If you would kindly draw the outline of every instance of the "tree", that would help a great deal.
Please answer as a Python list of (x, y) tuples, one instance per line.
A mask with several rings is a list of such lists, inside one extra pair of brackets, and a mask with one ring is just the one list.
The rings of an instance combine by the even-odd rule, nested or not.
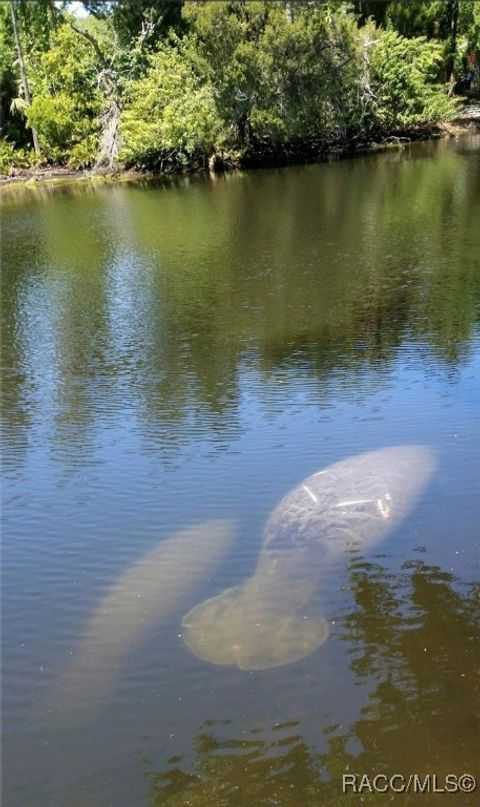
[(171, 28), (178, 33), (183, 29), (182, 14), (183, 0), (117, 0), (117, 2), (104, 2), (104, 0), (84, 0), (83, 5), (92, 15), (102, 19), (109, 18), (117, 35), (120, 46), (127, 47), (141, 36), (152, 50)]
[(98, 64), (97, 73), (97, 86), (103, 94), (105, 106), (99, 121), (101, 131), (99, 141), (99, 149), (96, 161), (96, 168), (105, 167), (111, 169), (116, 168), (120, 145), (120, 132), (119, 127), (122, 108), (118, 69), (115, 63), (122, 52), (116, 43), (113, 49), (105, 50), (95, 35), (87, 29), (81, 27), (70, 20), (70, 25), (73, 31), (80, 35), (93, 49)]
[[(16, 50), (21, 74), (21, 78), (25, 102), (28, 109), (31, 105), (31, 99), (30, 86), (23, 51), (21, 40), (20, 24), (17, 13), (15, 0), (10, 0), (10, 7)], [(40, 155), (40, 149), (37, 130), (35, 126), (31, 124), (31, 129), (35, 154)]]
[(41, 136), (46, 157), (52, 161), (70, 161), (75, 167), (93, 163), (98, 150), (102, 95), (97, 83), (101, 68), (99, 58), (87, 40), (81, 39), (67, 22), (52, 32), (50, 48), (36, 57), (32, 74), (34, 96), (27, 113), (28, 122), (37, 128)]
[[(20, 151), (32, 138), (48, 159), (115, 169), (121, 153), (129, 164), (180, 168), (204, 165), (208, 156), (228, 163), (286, 161), (318, 155), (333, 145), (345, 147), (450, 116), (455, 106), (446, 98), (446, 81), (459, 92), (472, 83), (472, 68), (479, 56), (480, 13), (474, 0), (443, 0), (375, 3), (368, 0), (341, 3), (328, 0), (209, 2), (174, 0), (82, 0), (90, 15), (81, 20), (69, 13), (67, 0), (9, 0), (8, 6), (0, 7), (1, 102), (0, 121), (2, 136), (10, 139), (3, 149), (5, 163), (14, 144)], [(177, 69), (185, 85), (172, 76)], [(127, 140), (122, 149), (122, 131)]]
[(204, 165), (215, 144), (217, 136), (221, 129), (221, 121), (217, 113), (211, 84), (200, 77), (193, 55), (194, 40), (186, 39), (175, 47), (167, 43), (151, 57), (148, 72), (140, 81), (131, 81), (126, 94), (126, 108), (122, 118), (122, 134), (124, 142), (121, 156), (126, 163), (163, 169), (195, 164)]
[(413, 126), (425, 123), (434, 123), (442, 119), (447, 119), (454, 114), (456, 106), (446, 95), (442, 86), (434, 82), (442, 61), (442, 47), (440, 43), (428, 43), (424, 37), (408, 39), (391, 30), (383, 31), (372, 49), (371, 60), (372, 80), (377, 101), (376, 116), (378, 124), (383, 131), (401, 130)]
[(445, 79), (451, 83), (451, 91), (453, 91), (455, 81), (454, 76), (454, 70), (455, 58), (457, 50), (457, 42), (459, 15), (459, 0), (447, 0), (446, 9), (446, 37), (445, 60)]

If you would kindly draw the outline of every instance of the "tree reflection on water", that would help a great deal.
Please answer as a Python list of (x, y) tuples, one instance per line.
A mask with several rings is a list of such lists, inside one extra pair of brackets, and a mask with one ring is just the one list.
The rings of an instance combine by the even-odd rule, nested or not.
[(6, 202), (3, 252), (9, 278), (4, 280), (4, 353), (7, 372), (1, 395), (20, 450), (37, 417), (51, 424), (53, 441), (69, 451), (87, 446), (106, 417), (128, 410), (148, 444), (164, 455), (198, 437), (224, 435), (226, 442), (236, 438), (241, 421), (242, 385), (260, 392), (281, 374), (283, 395), (294, 399), (300, 387), (308, 387), (319, 406), (355, 394), (366, 371), (372, 371), (368, 390), (384, 385), (402, 347), (408, 344), (428, 372), (449, 372), (468, 360), (478, 320), (478, 159), (457, 155), (452, 147), (426, 145), (410, 152), (291, 170), (227, 175), (213, 184), (204, 178), (97, 189), (67, 186), (50, 195), (43, 206), (35, 197)]

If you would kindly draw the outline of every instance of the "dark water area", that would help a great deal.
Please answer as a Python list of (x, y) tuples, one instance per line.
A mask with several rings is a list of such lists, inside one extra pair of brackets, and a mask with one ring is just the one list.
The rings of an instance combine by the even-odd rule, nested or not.
[[(338, 162), (207, 177), (92, 187), (76, 186), (5, 195), (2, 201), (3, 651), (3, 807), (158, 807), (162, 805), (331, 805), (360, 803), (358, 794), (342, 793), (342, 774), (474, 774), (480, 779), (479, 683), (480, 657), (479, 601), (480, 137), (468, 136)], [(253, 671), (211, 664), (193, 655), (182, 640), (182, 616), (198, 603), (247, 578), (255, 569), (267, 516), (288, 491), (311, 473), (362, 452), (413, 443), (427, 446), (437, 458), (436, 474), (410, 514), (377, 546), (344, 554), (322, 579), (322, 601), (331, 636), (315, 653), (289, 665)], [(148, 620), (135, 634), (125, 631), (121, 653), (109, 657), (99, 638), (90, 665), (102, 678), (69, 689), (71, 711), (58, 707), (56, 695), (96, 614), (108, 611), (119, 578), (142, 590), (135, 564), (178, 531), (203, 528), (214, 519), (231, 526), (232, 540), (215, 564), (203, 552), (174, 554), (175, 601), (165, 617)], [(438, 804), (446, 795), (395, 795), (396, 803)], [(460, 805), (478, 804), (478, 792), (456, 795)], [(365, 793), (362, 803), (386, 801), (393, 795)]]

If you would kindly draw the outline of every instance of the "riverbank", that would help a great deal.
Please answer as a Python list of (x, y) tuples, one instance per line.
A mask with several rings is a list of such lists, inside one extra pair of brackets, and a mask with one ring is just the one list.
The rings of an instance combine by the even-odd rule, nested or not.
[[(183, 173), (213, 172), (218, 173), (234, 169), (266, 167), (322, 161), (351, 157), (359, 154), (393, 148), (401, 148), (415, 142), (446, 137), (457, 137), (480, 129), (480, 105), (469, 105), (462, 110), (458, 117), (450, 121), (437, 124), (427, 124), (389, 135), (377, 140), (353, 141), (345, 145), (334, 144), (324, 149), (305, 148), (292, 146), (276, 151), (246, 154), (237, 160), (224, 160), (219, 154), (209, 162), (209, 167), (190, 169)], [(38, 184), (56, 186), (73, 182), (96, 183), (104, 183), (128, 181), (172, 175), (172, 171), (141, 171), (137, 169), (124, 169), (113, 171), (106, 169), (93, 169), (73, 170), (69, 167), (52, 165), (38, 168), (17, 169), (14, 175), (0, 175), (0, 192), (13, 188), (35, 188)]]
[(33, 169), (21, 169), (13, 176), (0, 175), (0, 193), (11, 188), (36, 188), (39, 184), (54, 186), (75, 182), (87, 182), (95, 184), (133, 180), (144, 178), (150, 174), (136, 170), (121, 170), (117, 171), (88, 169), (80, 170), (72, 170), (71, 168), (55, 166), (47, 166)]

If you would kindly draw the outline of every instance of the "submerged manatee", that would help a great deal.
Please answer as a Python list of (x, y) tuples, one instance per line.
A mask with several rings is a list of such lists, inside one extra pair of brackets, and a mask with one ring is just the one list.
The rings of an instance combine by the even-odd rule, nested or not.
[(111, 693), (122, 660), (150, 626), (159, 624), (184, 600), (190, 596), (218, 564), (232, 543), (234, 527), (231, 521), (214, 520), (177, 532), (160, 543), (133, 564), (114, 582), (98, 605), (73, 656), (72, 663), (47, 699), (46, 707), (57, 719), (66, 718), (69, 722), (82, 723), (89, 720)]
[(196, 606), (183, 619), (184, 641), (196, 656), (217, 664), (230, 664), (250, 670), (281, 666), (311, 654), (329, 637), (327, 620), (318, 612), (318, 596), (329, 562), (351, 548), (367, 549), (380, 542), (385, 535), (393, 530), (410, 511), (432, 474), (435, 464), (431, 451), (421, 446), (388, 447), (363, 454), (337, 463), (310, 476), (283, 499), (270, 516), (265, 526), (263, 543), (257, 567), (251, 578)]

